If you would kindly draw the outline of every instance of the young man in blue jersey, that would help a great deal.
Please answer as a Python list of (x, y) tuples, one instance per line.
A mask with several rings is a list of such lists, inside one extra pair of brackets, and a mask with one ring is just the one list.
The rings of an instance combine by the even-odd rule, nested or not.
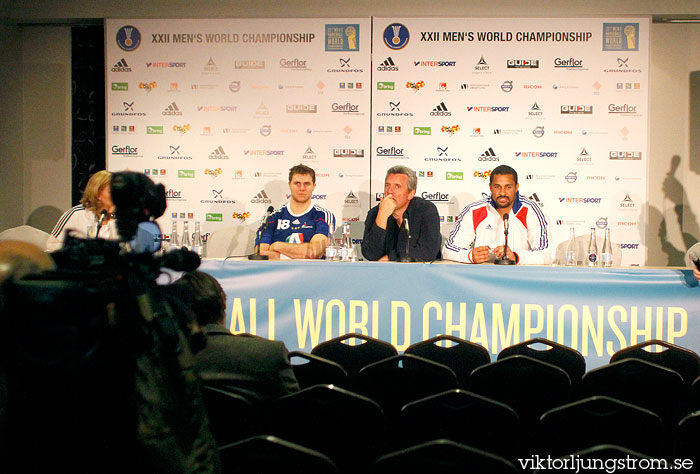
[(261, 254), (267, 255), (272, 259), (288, 258), (295, 259), (317, 259), (324, 256), (329, 233), (335, 230), (335, 219), (332, 213), (323, 207), (313, 204), (311, 200), (315, 186), (315, 171), (310, 167), (300, 164), (290, 168), (289, 175), (290, 201), (280, 208), (275, 210), (266, 220), (267, 225), (260, 238), (259, 245)]
[(503, 258), (504, 250), (504, 215), (508, 214), (509, 228), (507, 258), (521, 264), (547, 264), (551, 260), (547, 219), (535, 201), (520, 196), (517, 172), (507, 165), (500, 165), (491, 172), (489, 188), (492, 194), (470, 204), (462, 211), (442, 250), (443, 259), (465, 263), (484, 263)]

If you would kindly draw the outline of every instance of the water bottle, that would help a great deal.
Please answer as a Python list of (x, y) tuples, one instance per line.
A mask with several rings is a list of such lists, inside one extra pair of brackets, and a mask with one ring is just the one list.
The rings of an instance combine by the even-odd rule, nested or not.
[(188, 250), (192, 250), (192, 246), (189, 233), (189, 221), (184, 221), (183, 236), (182, 235), (181, 247), (184, 249)]
[(201, 234), (200, 225), (200, 221), (195, 221), (195, 231), (193, 236), (192, 251), (201, 257), (200, 258), (204, 256), (204, 247)]
[(588, 250), (588, 267), (594, 267), (598, 266), (598, 252), (595, 233), (595, 228), (591, 228), (590, 240)]
[(565, 266), (577, 266), (576, 238), (575, 240), (575, 228), (571, 226), (570, 231), (569, 240), (566, 248), (565, 259)]
[(350, 223), (344, 223), (342, 227), (342, 237), (341, 246), (339, 252), (341, 261), (345, 261), (352, 262), (356, 261), (353, 243), (352, 243)]
[(338, 247), (335, 241), (333, 229), (329, 227), (327, 243), (325, 254), (326, 256), (326, 260), (328, 262), (337, 260), (338, 256)]
[(610, 228), (605, 228), (605, 235), (601, 257), (603, 267), (612, 267), (613, 263), (612, 246), (610, 235)]
[(173, 219), (172, 224), (170, 239), (167, 246), (167, 251), (177, 250), (179, 247), (179, 242), (177, 226), (177, 221)]

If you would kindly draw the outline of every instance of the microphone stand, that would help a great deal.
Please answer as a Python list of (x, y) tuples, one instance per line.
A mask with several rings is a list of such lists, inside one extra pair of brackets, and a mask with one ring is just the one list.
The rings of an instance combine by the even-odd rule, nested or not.
[(256, 239), (258, 242), (255, 253), (247, 256), (248, 260), (269, 260), (269, 255), (260, 255), (260, 247), (261, 243), (260, 242), (262, 233), (267, 226), (267, 218), (265, 221), (259, 228), (257, 232), (257, 237)]
[(508, 242), (508, 231), (509, 225), (508, 214), (504, 214), (504, 250), (502, 258), (494, 260), (494, 264), (499, 265), (515, 265), (516, 263), (515, 261), (507, 257)]

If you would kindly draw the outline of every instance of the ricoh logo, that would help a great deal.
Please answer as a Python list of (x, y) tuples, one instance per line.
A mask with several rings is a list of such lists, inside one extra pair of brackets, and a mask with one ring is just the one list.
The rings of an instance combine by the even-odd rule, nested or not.
[(364, 149), (333, 149), (333, 157), (338, 158), (360, 158), (364, 157)]
[(554, 68), (580, 69), (584, 68), (583, 67), (583, 60), (574, 58), (563, 59), (558, 57), (554, 61)]
[(392, 58), (390, 57), (389, 57), (379, 65), (376, 69), (378, 71), (398, 71), (399, 69), (395, 64)]
[(449, 202), (449, 195), (446, 193), (436, 192), (432, 193), (424, 192), (421, 195), (422, 198), (429, 201), (436, 202)]
[(392, 148), (376, 147), (376, 156), (402, 158), (404, 157), (404, 148), (390, 147)]
[(332, 107), (332, 112), (336, 113), (351, 114), (358, 114), (360, 113), (358, 104), (353, 104), (349, 103), (341, 104), (333, 102)]
[(560, 114), (593, 114), (593, 106), (589, 105), (562, 105), (560, 109)]
[(284, 58), (279, 60), (280, 68), (286, 69), (299, 70), (310, 70), (307, 66), (307, 61), (296, 58), (294, 59), (286, 59)]
[(609, 154), (609, 160), (642, 160), (642, 152), (634, 151), (611, 151)]
[(286, 104), (286, 112), (289, 113), (313, 113), (313, 114), (317, 113), (317, 105), (313, 104)]
[(507, 68), (519, 68), (528, 69), (539, 68), (539, 60), (535, 59), (511, 59), (507, 61)]

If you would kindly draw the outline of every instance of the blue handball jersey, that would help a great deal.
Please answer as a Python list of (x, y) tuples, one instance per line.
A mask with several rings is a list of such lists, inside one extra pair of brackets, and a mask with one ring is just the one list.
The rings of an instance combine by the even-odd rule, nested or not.
[(280, 241), (291, 243), (304, 243), (309, 242), (314, 235), (319, 234), (326, 236), (329, 234), (329, 228), (335, 230), (335, 219), (333, 215), (329, 210), (317, 205), (312, 205), (309, 210), (302, 214), (296, 215), (291, 212), (288, 203), (283, 206), (272, 213), (267, 220), (267, 227), (263, 232), (259, 242), (269, 244)]

